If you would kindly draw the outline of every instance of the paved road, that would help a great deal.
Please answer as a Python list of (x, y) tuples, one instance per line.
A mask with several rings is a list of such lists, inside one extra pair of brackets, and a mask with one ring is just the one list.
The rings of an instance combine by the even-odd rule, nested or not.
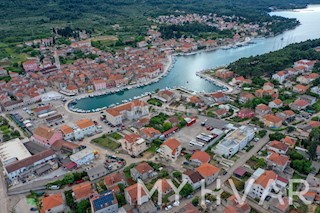
[(0, 212), (3, 213), (8, 213), (8, 202), (7, 187), (5, 183), (5, 181), (3, 176), (3, 172), (0, 168), (0, 204), (1, 208)]

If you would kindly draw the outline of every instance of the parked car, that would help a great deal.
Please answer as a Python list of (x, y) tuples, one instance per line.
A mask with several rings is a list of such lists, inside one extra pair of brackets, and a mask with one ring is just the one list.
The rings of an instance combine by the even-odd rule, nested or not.
[(167, 205), (169, 206), (165, 207), (165, 210), (168, 211), (172, 209), (173, 207), (171, 205)]

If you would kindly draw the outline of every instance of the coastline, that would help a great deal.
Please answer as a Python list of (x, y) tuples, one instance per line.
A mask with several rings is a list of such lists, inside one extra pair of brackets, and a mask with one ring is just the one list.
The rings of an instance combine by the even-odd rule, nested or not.
[[(100, 108), (93, 109), (89, 111), (85, 110), (77, 109), (73, 109), (70, 107), (70, 103), (77, 101), (81, 99), (99, 96), (109, 95), (115, 93), (123, 91), (137, 88), (141, 87), (158, 82), (162, 78), (168, 75), (174, 65), (175, 61), (176, 61), (175, 57), (180, 56), (195, 55), (204, 52), (213, 52), (222, 49), (226, 50), (227, 49), (237, 48), (245, 46), (252, 44), (252, 40), (257, 37), (251, 37), (247, 40), (243, 41), (221, 46), (192, 51), (187, 53), (173, 53), (167, 55), (167, 60), (164, 64), (164, 71), (160, 75), (155, 78), (143, 83), (139, 83), (134, 85), (128, 85), (121, 88), (117, 88), (109, 89), (101, 91), (95, 91), (91, 93), (80, 94), (75, 96), (66, 102), (65, 107), (69, 111), (76, 113), (95, 113), (108, 108), (115, 107), (113, 106), (124, 104), (125, 102), (114, 104)], [(205, 79), (218, 86), (223, 87), (224, 88), (216, 91), (222, 91), (227, 93), (231, 93), (234, 89), (231, 85), (218, 79), (207, 76), (202, 73), (204, 71), (200, 71), (196, 72), (197, 77), (198, 76)], [(149, 94), (143, 94), (137, 98), (141, 98)], [(174, 88), (179, 88), (178, 86)], [(136, 98), (131, 99), (137, 99)], [(202, 92), (197, 92), (200, 93)]]

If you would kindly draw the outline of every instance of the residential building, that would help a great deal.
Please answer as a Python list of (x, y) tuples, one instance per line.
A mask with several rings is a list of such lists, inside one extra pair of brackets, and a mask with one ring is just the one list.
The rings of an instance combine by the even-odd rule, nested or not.
[(71, 190), (73, 191), (72, 195), (73, 195), (75, 201), (78, 202), (83, 201), (81, 200), (87, 199), (94, 193), (93, 189), (91, 185), (91, 182), (86, 182), (82, 183), (72, 186)]
[(129, 135), (125, 135), (125, 137), (124, 138), (120, 140), (121, 144), (123, 150), (127, 151), (129, 155), (133, 156), (137, 156), (145, 151), (147, 148), (146, 140), (140, 137), (139, 135), (133, 133)]
[(194, 165), (199, 166), (205, 163), (209, 163), (211, 158), (209, 154), (203, 151), (198, 151), (194, 152), (190, 158), (190, 163), (192, 163)]
[(127, 119), (130, 120), (138, 119), (146, 115), (148, 115), (149, 111), (148, 110), (148, 104), (142, 101), (138, 100), (134, 100), (134, 101), (112, 108), (106, 110), (106, 119), (111, 123), (114, 125), (121, 125), (123, 121)]
[(54, 151), (59, 152), (68, 152), (73, 154), (79, 151), (80, 151), (80, 146), (77, 144), (70, 142), (68, 142), (64, 140), (59, 140), (55, 142), (54, 142), (51, 147)]
[(42, 198), (41, 207), (40, 213), (59, 213), (64, 211), (65, 207), (65, 202), (63, 197), (61, 193), (57, 193), (55, 194), (51, 194), (47, 196)]
[(316, 151), (317, 160), (318, 159), (320, 159), (320, 145), (318, 145)]
[(47, 146), (51, 146), (52, 144), (58, 140), (64, 139), (63, 138), (62, 133), (59, 131), (51, 130), (49, 127), (45, 126), (40, 126), (34, 130), (33, 135), (34, 140), (37, 142)]
[(240, 92), (239, 101), (239, 102), (243, 104), (255, 98), (256, 97), (252, 94), (247, 92), (242, 92), (241, 94)]
[(319, 76), (319, 74), (315, 73), (309, 73), (311, 74), (303, 75), (299, 76), (296, 80), (298, 82), (302, 84), (308, 85), (309, 84), (313, 81), (317, 79)]
[(271, 112), (271, 108), (268, 106), (264, 104), (260, 104), (256, 106), (255, 111), (256, 115), (260, 117), (261, 117)]
[(96, 132), (96, 127), (93, 121), (89, 119), (83, 119), (81, 120), (75, 122), (75, 123), (77, 127), (74, 132), (74, 135), (76, 140), (84, 138), (86, 136), (90, 136), (95, 134)]
[(246, 108), (242, 108), (237, 114), (237, 116), (243, 119), (246, 118), (252, 118), (254, 116), (254, 112), (250, 109)]
[(5, 167), (5, 173), (10, 180), (14, 180), (14, 179), (19, 177), (19, 175), (30, 170), (31, 169), (46, 162), (53, 160), (57, 157), (55, 153), (52, 149), (48, 149), (48, 150), (43, 151), (31, 156), (18, 161), (12, 163), (6, 166)]
[(245, 201), (241, 204), (240, 204), (234, 194), (228, 198), (227, 199), (227, 205), (225, 209), (225, 213), (250, 213), (251, 209), (250, 205)]
[(181, 152), (182, 148), (181, 144), (177, 139), (173, 138), (166, 140), (162, 145), (161, 143), (160, 150), (160, 154), (164, 157), (174, 161), (178, 158)]
[(279, 99), (277, 99), (273, 100), (274, 101), (269, 102), (268, 106), (271, 108), (281, 108), (283, 106), (283, 102)]
[(313, 87), (312, 87), (310, 91), (313, 93), (318, 94), (316, 95), (320, 95), (320, 87), (319, 86), (315, 86)]
[(198, 171), (196, 171), (188, 169), (184, 173), (183, 171), (182, 178), (183, 182), (185, 180), (192, 186), (193, 190), (195, 190), (201, 187), (201, 180), (204, 179)]
[(173, 92), (169, 90), (162, 90), (164, 91), (160, 91), (158, 92), (158, 96), (159, 96), (161, 101), (165, 102), (169, 102), (173, 100), (176, 97), (174, 92)]
[(33, 60), (29, 60), (23, 63), (23, 67), (26, 72), (34, 71), (38, 71), (40, 69), (39, 64), (39, 62), (35, 59), (31, 59)]
[(277, 111), (276, 116), (289, 123), (294, 121), (295, 119), (296, 114), (291, 110), (286, 110), (284, 111), (278, 112)]
[(70, 140), (74, 139), (74, 129), (72, 128), (68, 125), (64, 125), (60, 127), (60, 131), (62, 132), (64, 140)]
[(239, 151), (243, 149), (248, 143), (250, 141), (254, 138), (255, 133), (254, 129), (251, 128), (247, 126), (241, 126), (240, 128), (236, 129), (227, 135), (224, 139), (220, 141), (213, 151), (217, 154), (222, 156), (229, 157), (233, 156), (235, 154)]
[(302, 94), (306, 93), (307, 89), (308, 91), (308, 86), (304, 86), (304, 85), (299, 84), (294, 86), (293, 87), (292, 91), (296, 93)]
[(82, 166), (80, 165), (88, 164), (94, 160), (94, 152), (90, 148), (86, 148), (74, 154), (70, 155), (70, 160), (77, 164), (77, 166)]
[(286, 154), (288, 152), (289, 148), (290, 147), (286, 144), (279, 141), (274, 140), (272, 141), (271, 142), (267, 144), (267, 149), (270, 151), (277, 152), (275, 153), (282, 154)]
[(229, 100), (229, 99), (228, 95), (222, 92), (215, 92), (217, 93), (213, 93), (212, 96), (216, 102), (222, 103), (230, 101)]
[(294, 148), (297, 141), (297, 140), (291, 137), (287, 136), (281, 140), (283, 143), (287, 144), (290, 148)]
[(301, 95), (299, 98), (299, 100), (305, 100), (306, 101), (311, 105), (315, 104), (317, 100), (317, 98), (309, 95)]
[(117, 213), (118, 211), (118, 202), (115, 195), (112, 191), (108, 191), (100, 194), (95, 194), (90, 198), (91, 210), (92, 213)]
[(296, 61), (294, 64), (294, 68), (296, 68), (300, 66), (304, 67), (304, 71), (311, 71), (314, 66), (314, 65), (316, 62), (317, 61), (313, 60), (301, 59), (303, 60)]
[(252, 186), (249, 186), (248, 183), (250, 179), (246, 182), (245, 186), (245, 190), (248, 187), (250, 187), (250, 191), (249, 191), (248, 195), (254, 199), (259, 199), (259, 201), (262, 197), (264, 199), (271, 191), (274, 185), (275, 186), (276, 185), (277, 175), (275, 172), (267, 170), (268, 171), (259, 168), (252, 174), (251, 178), (255, 181)]
[(282, 123), (282, 119), (272, 114), (268, 114), (264, 116), (263, 115), (263, 119), (264, 125), (270, 128), (277, 128), (281, 127)]
[(290, 104), (290, 108), (294, 110), (298, 110), (298, 111), (306, 109), (306, 107), (310, 105), (307, 101), (303, 100), (298, 100), (294, 101), (294, 102)]
[(133, 180), (137, 181), (139, 179), (145, 180), (153, 178), (155, 175), (154, 169), (146, 162), (143, 162), (134, 167), (130, 169), (130, 173)]
[(118, 172), (120, 171), (113, 173), (109, 175), (105, 176), (104, 181), (104, 183), (108, 189), (114, 191), (115, 193), (119, 193), (120, 191), (120, 189), (118, 185), (121, 184), (125, 186), (127, 185), (125, 176), (123, 172)]
[(265, 90), (273, 90), (274, 88), (274, 84), (270, 82), (266, 82), (266, 84), (265, 82), (262, 89)]
[(90, 181), (103, 177), (109, 173), (110, 171), (107, 170), (104, 165), (98, 165), (88, 170), (87, 171), (88, 176)]
[(161, 133), (160, 131), (155, 129), (152, 127), (142, 127), (144, 128), (140, 129), (140, 133), (142, 137), (143, 138), (149, 141), (153, 141), (153, 140), (158, 138), (159, 136), (160, 138)]
[(101, 79), (97, 80), (94, 80), (93, 83), (94, 87), (96, 91), (101, 90), (105, 90), (107, 87), (106, 81)]
[(290, 162), (289, 157), (287, 156), (276, 153), (272, 153), (272, 154), (268, 156), (267, 161), (268, 164), (272, 166), (273, 170), (280, 172), (283, 172), (286, 167), (287, 167)]
[(288, 72), (283, 70), (284, 71), (280, 71), (275, 74), (272, 75), (272, 79), (279, 81), (279, 83), (283, 83), (289, 75)]
[(219, 168), (216, 167), (208, 163), (204, 163), (206, 164), (203, 164), (196, 169), (196, 171), (198, 171), (205, 181), (207, 185), (209, 185), (215, 181), (218, 176), (219, 172)]
[[(147, 194), (141, 185), (138, 187), (139, 182), (135, 184), (130, 186), (126, 188), (125, 187), (124, 193), (125, 191), (125, 198), (127, 203), (134, 206), (134, 205), (141, 204), (145, 203), (149, 201), (149, 198)], [(140, 192), (140, 194), (142, 196), (138, 197), (138, 190), (142, 190)]]

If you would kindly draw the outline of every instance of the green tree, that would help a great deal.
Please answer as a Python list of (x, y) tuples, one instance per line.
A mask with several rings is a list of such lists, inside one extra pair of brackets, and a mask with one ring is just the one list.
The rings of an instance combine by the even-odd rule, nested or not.
[(280, 141), (281, 139), (285, 138), (285, 135), (279, 132), (276, 132), (272, 134), (269, 134), (269, 138), (272, 142), (272, 140), (276, 140)]
[(316, 150), (318, 145), (320, 145), (320, 130), (319, 128), (315, 128), (310, 132), (309, 137), (307, 141), (309, 154), (311, 159), (315, 159), (316, 155)]
[(182, 173), (178, 171), (174, 171), (173, 174), (173, 176), (179, 180), (181, 179), (182, 175)]
[(163, 124), (163, 128), (165, 132), (166, 131), (172, 128), (172, 124), (170, 122), (166, 122)]
[(89, 201), (86, 199), (81, 201), (80, 201), (77, 206), (77, 213), (83, 213), (88, 212), (88, 210), (91, 206)]
[(64, 184), (69, 184), (73, 183), (75, 179), (74, 180), (74, 176), (73, 173), (68, 173), (64, 176), (63, 181)]
[(192, 185), (188, 183), (181, 189), (180, 194), (182, 197), (186, 197), (192, 193), (193, 191)]
[(192, 202), (193, 206), (198, 206), (199, 202), (199, 198), (197, 195), (196, 197), (192, 199)]

